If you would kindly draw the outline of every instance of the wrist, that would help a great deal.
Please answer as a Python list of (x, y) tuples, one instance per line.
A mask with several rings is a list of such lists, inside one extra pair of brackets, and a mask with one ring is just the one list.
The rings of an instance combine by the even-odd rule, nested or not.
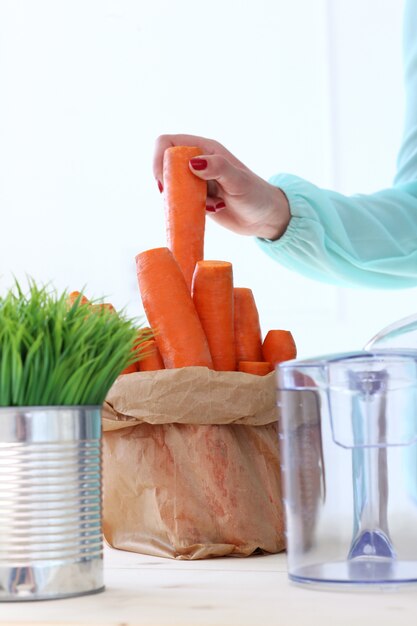
[(279, 188), (269, 184), (270, 196), (262, 223), (259, 223), (256, 234), (257, 237), (274, 241), (280, 238), (284, 233), (288, 226), (291, 217), (289, 203), (285, 193)]

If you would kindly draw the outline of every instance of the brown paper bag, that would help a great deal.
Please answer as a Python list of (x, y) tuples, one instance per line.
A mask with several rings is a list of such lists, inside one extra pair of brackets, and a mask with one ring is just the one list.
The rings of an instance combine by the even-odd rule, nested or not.
[(275, 384), (274, 373), (261, 377), (238, 372), (216, 372), (203, 367), (188, 367), (183, 369), (136, 373), (119, 377), (107, 397), (103, 412), (104, 446), (104, 536), (111, 546), (136, 552), (180, 559), (193, 559), (230, 555), (247, 556), (258, 550), (273, 553), (284, 550), (284, 526), (281, 493)]

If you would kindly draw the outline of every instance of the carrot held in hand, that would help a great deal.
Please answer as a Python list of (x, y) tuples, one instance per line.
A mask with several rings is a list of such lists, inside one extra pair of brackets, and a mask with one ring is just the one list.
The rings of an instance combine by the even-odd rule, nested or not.
[(258, 312), (251, 288), (234, 288), (234, 325), (235, 331), (236, 361), (260, 361), (264, 360), (262, 354), (262, 339)]
[(232, 263), (220, 261), (199, 261), (196, 265), (193, 277), (192, 288), (192, 298), (205, 333), (207, 338), (213, 362), (214, 369), (220, 371), (232, 371), (236, 369), (234, 333), (234, 317), (233, 312), (234, 304)]
[(167, 246), (171, 250), (183, 273), (189, 290), (191, 290), (192, 277), (196, 263), (204, 257), (204, 239), (207, 187), (207, 183), (196, 176), (190, 171), (189, 164), (190, 159), (201, 154), (201, 150), (195, 147), (183, 146), (175, 146), (167, 149), (164, 154), (163, 167), (163, 177)]
[(142, 252), (136, 256), (137, 275), (144, 309), (150, 324), (155, 334), (155, 339), (166, 368), (176, 368), (188, 366), (205, 366), (212, 369), (213, 365), (207, 340), (183, 275), (169, 248), (157, 248)]
[(297, 353), (295, 341), (290, 331), (286, 330), (270, 330), (265, 337), (262, 347), (263, 356), (265, 360), (270, 362), (274, 365), (280, 362), (296, 358)]
[(137, 371), (152, 371), (157, 370), (164, 369), (164, 364), (156, 343), (155, 339), (151, 339), (142, 343), (140, 350), (140, 357), (137, 363)]
[(262, 375), (260, 376), (266, 375), (274, 369), (271, 363), (263, 361), (259, 362), (255, 361), (240, 361), (238, 365), (238, 369), (239, 371), (256, 375)]

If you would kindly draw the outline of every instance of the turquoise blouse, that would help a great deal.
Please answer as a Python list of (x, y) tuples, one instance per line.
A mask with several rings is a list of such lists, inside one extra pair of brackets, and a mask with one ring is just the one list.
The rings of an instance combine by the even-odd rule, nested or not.
[(404, 20), (404, 46), (406, 93), (406, 108), (404, 136), (398, 159), (398, 169), (393, 187), (373, 194), (348, 196), (319, 188), (297, 176), (281, 174), (272, 177), (270, 182), (283, 190), (289, 201), (291, 218), (288, 228), (280, 239), (273, 241), (258, 239), (259, 244), (264, 251), (284, 266), (311, 278), (338, 285), (396, 289), (417, 286), (417, 0), (406, 0)]

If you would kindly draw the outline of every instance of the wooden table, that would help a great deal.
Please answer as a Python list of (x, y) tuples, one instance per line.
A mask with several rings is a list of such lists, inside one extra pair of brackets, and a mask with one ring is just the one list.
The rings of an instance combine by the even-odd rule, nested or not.
[(105, 548), (105, 577), (106, 591), (100, 594), (64, 600), (24, 603), (0, 603), (0, 624), (58, 624), (140, 626), (209, 626), (296, 626), (304, 625), (313, 626), (410, 626), (417, 623), (417, 585), (396, 591), (319, 591), (294, 585), (287, 580), (285, 555), (257, 556), (243, 559), (228, 558), (189, 562), (150, 557)]

